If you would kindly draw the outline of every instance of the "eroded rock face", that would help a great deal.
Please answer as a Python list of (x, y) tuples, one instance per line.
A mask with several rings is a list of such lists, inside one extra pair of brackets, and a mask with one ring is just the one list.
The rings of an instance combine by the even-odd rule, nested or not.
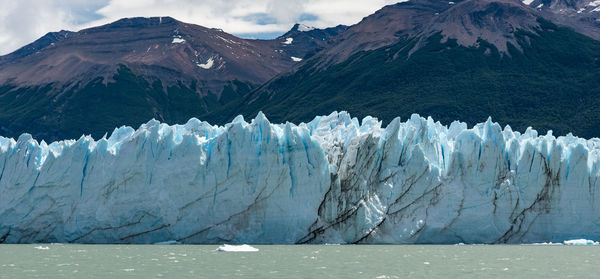
[(490, 243), (556, 242), (575, 237), (600, 238), (599, 197), (600, 139), (586, 140), (570, 136), (556, 138), (550, 134), (541, 137), (531, 128), (522, 134), (488, 121), (468, 130), (465, 123), (455, 122), (448, 127), (416, 115), (404, 123), (397, 119), (384, 129), (376, 119), (368, 117), (361, 122), (344, 112), (316, 118), (308, 124), (271, 124), (261, 113), (248, 124), (240, 116), (231, 123), (220, 127), (193, 119), (184, 125), (169, 126), (152, 120), (137, 130), (127, 127), (117, 128), (109, 138), (96, 141), (89, 137), (46, 144), (23, 134), (17, 141), (0, 137), (0, 240), (5, 243), (51, 242), (104, 243), (149, 243), (173, 240), (185, 243)]

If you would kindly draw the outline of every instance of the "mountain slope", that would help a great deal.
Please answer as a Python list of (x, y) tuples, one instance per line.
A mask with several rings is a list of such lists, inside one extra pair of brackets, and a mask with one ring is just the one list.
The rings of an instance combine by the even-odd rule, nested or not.
[[(490, 116), (495, 120), (521, 131), (532, 125), (543, 132), (550, 129), (559, 134), (573, 133), (585, 137), (600, 136), (600, 62), (600, 43), (566, 27), (560, 27), (538, 16), (536, 11), (515, 1), (462, 1), (432, 18), (432, 23), (421, 29), (398, 29), (396, 40), (379, 48), (354, 51), (348, 58), (336, 63), (338, 45), (324, 50), (314, 58), (304, 63), (293, 73), (283, 75), (259, 88), (239, 102), (202, 118), (219, 122), (229, 121), (237, 112), (250, 116), (261, 110), (273, 121), (308, 121), (316, 114), (322, 114), (334, 110), (347, 110), (356, 116), (375, 115), (387, 122), (396, 116), (407, 117), (414, 113), (432, 116), (447, 124), (458, 118), (472, 124), (479, 122)], [(403, 3), (384, 8), (376, 14), (403, 14), (389, 12), (395, 10), (406, 12), (415, 9), (416, 4)], [(352, 35), (353, 30), (363, 30), (362, 24), (378, 25), (368, 18), (344, 32), (340, 37), (362, 36), (362, 31)], [(478, 35), (474, 42), (471, 36), (460, 37), (460, 34)], [(381, 22), (394, 22), (393, 18), (383, 18)]]
[(243, 40), (219, 30), (181, 22), (169, 17), (153, 18), (126, 18), (107, 25), (74, 32), (51, 33), (11, 54), (0, 57), (0, 131), (3, 135), (16, 136), (24, 132), (32, 133), (37, 138), (49, 140), (76, 137), (84, 133), (99, 137), (108, 132), (115, 126), (126, 125), (138, 125), (152, 118), (171, 123), (179, 122), (209, 112), (226, 103), (241, 96), (280, 73), (288, 71), (298, 63), (291, 56), (309, 57), (324, 47), (330, 37), (345, 29), (340, 27), (325, 32), (317, 43), (315, 38), (309, 34), (320, 30), (305, 32), (304, 37), (297, 34), (295, 43), (283, 46), (280, 40)]
[(74, 33), (73, 32), (62, 30), (58, 32), (52, 32), (48, 33), (42, 37), (31, 43), (11, 53), (6, 55), (0, 56), (0, 66), (4, 63), (11, 62), (16, 60), (30, 55), (42, 50), (47, 47), (52, 46), (57, 42), (61, 41), (65, 39), (70, 35)]
[(597, 31), (600, 29), (600, 23), (598, 19), (600, 16), (600, 2), (593, 0), (526, 0), (522, 2), (534, 8), (538, 11), (546, 18), (551, 20), (556, 23), (568, 26), (581, 33), (591, 37), (597, 40), (600, 40), (600, 32)]
[[(278, 51), (284, 51), (290, 56), (302, 59), (306, 59), (310, 58), (331, 44), (331, 40), (347, 30), (348, 26), (342, 25), (337, 25), (339, 26), (323, 29), (318, 29), (300, 24), (295, 24), (292, 29), (276, 39), (275, 41), (280, 41), (282, 49)], [(307, 50), (312, 50), (309, 52), (305, 51)]]

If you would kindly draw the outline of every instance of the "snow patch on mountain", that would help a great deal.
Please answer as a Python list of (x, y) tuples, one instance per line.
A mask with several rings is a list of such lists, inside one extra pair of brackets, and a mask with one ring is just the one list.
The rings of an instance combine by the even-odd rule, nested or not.
[(308, 26), (303, 24), (299, 24), (298, 27), (298, 31), (303, 32), (311, 31), (312, 30), (317, 29), (314, 27)]
[(589, 2), (587, 5), (587, 6), (594, 7), (600, 6), (600, 1), (596, 0), (595, 1)]
[(197, 66), (204, 69), (209, 69), (213, 67), (214, 63), (214, 59), (215, 58), (211, 57), (204, 63), (197, 63)]
[(175, 36), (177, 37), (173, 37), (172, 44), (180, 44), (185, 42), (186, 40), (184, 39), (180, 36)]

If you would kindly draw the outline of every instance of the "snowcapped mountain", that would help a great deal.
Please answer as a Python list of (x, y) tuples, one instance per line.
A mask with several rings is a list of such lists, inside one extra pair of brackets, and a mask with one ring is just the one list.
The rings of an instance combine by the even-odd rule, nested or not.
[(36, 138), (53, 139), (76, 138), (85, 133), (100, 137), (116, 126), (125, 124), (136, 126), (152, 118), (169, 123), (180, 123), (196, 116), (222, 125), (240, 114), (251, 116), (262, 110), (276, 121), (308, 121), (315, 115), (337, 110), (348, 110), (356, 116), (377, 115), (386, 123), (399, 114), (406, 117), (414, 112), (435, 117), (445, 122), (461, 119), (473, 125), (491, 115), (497, 120), (521, 130), (533, 125), (544, 131), (551, 129), (562, 134), (570, 132), (586, 137), (599, 136), (600, 119), (598, 115), (600, 90), (597, 83), (599, 50), (596, 43), (600, 33), (593, 1), (558, 1), (474, 0), (449, 1), (431, 0), (412, 0), (384, 7), (355, 25), (318, 29), (298, 24), (285, 34), (273, 40), (244, 40), (215, 29), (180, 22), (168, 17), (124, 19), (104, 26), (73, 32), (52, 33), (11, 54), (0, 57), (0, 134), (15, 137), (24, 132), (32, 133)]
[[(533, 31), (539, 27), (538, 18), (542, 17), (562, 25), (566, 26), (595, 39), (600, 39), (600, 25), (598, 20), (600, 8), (596, 8), (600, 3), (596, 1), (578, 0), (573, 1), (559, 0), (548, 1), (544, 0), (529, 1), (509, 0), (465, 0), (451, 1), (429, 0), (413, 0), (387, 6), (365, 18), (358, 24), (351, 26), (348, 31), (338, 37), (333, 38), (334, 44), (320, 55), (338, 63), (344, 61), (352, 55), (362, 51), (368, 51), (395, 44), (407, 38), (412, 38), (416, 37), (427, 38), (436, 33), (441, 33), (445, 39), (456, 39), (459, 44), (465, 46), (477, 46), (479, 39), (492, 44), (502, 52), (507, 53), (507, 42), (519, 47), (514, 34), (518, 30)], [(587, 16), (584, 11), (589, 12)]]
[(522, 2), (534, 8), (544, 17), (550, 19), (556, 23), (568, 26), (579, 32), (598, 40), (600, 39), (600, 1), (584, 0), (527, 0)]
[(432, 116), (446, 124), (458, 118), (470, 124), (481, 122), (489, 116), (520, 131), (532, 125), (543, 131), (552, 130), (559, 134), (573, 133), (586, 138), (600, 136), (600, 81), (600, 45), (596, 39), (599, 28), (562, 15), (556, 9), (544, 11), (517, 0), (468, 0), (451, 2), (435, 0), (413, 0), (384, 7), (332, 39), (328, 46), (312, 58), (303, 61), (289, 73), (285, 73), (249, 93), (245, 98), (201, 117), (217, 123), (226, 123), (238, 114), (251, 116), (262, 110), (273, 121), (308, 121), (316, 115), (336, 110), (346, 110), (360, 117), (368, 115), (378, 116), (387, 123), (397, 116), (408, 117), (413, 113)]
[[(76, 81), (85, 84), (96, 78), (103, 77), (107, 83), (113, 77), (119, 64), (124, 64), (149, 78), (154, 77), (164, 79), (167, 86), (177, 84), (177, 79), (173, 78), (167, 79), (162, 76), (180, 76), (179, 81), (206, 80), (208, 84), (200, 89), (205, 95), (212, 90), (216, 94), (221, 93), (218, 87), (225, 81), (237, 79), (244, 82), (260, 83), (294, 64), (281, 54), (261, 45), (260, 41), (252, 42), (241, 39), (217, 30), (180, 22), (168, 17), (162, 18), (137, 18), (123, 19), (107, 25), (88, 29), (73, 33), (67, 38), (54, 43), (24, 57), (20, 57), (4, 65), (0, 74), (0, 82), (5, 83), (9, 80), (19, 85), (36, 85), (54, 83), (68, 83), (73, 81), (74, 77), (79, 77)], [(212, 67), (201, 67), (212, 63)]]
[[(299, 31), (297, 27), (288, 33), (288, 37), (294, 37), (294, 43), (282, 44), (280, 39), (270, 40), (245, 40), (219, 30), (181, 22), (169, 17), (150, 18), (127, 18), (102, 26), (74, 32), (63, 31), (49, 34), (11, 54), (0, 57), (0, 134), (15, 136), (24, 132), (29, 132), (40, 138), (53, 139), (76, 137), (83, 133), (89, 133), (99, 137), (114, 127), (123, 124), (138, 125), (152, 118), (173, 123), (180, 122), (213, 110), (237, 98), (280, 73), (288, 71), (299, 63), (292, 58), (308, 58), (324, 47), (331, 37), (342, 31), (345, 27)], [(105, 115), (103, 124), (93, 120)]]
[(540, 10), (545, 10), (552, 11), (558, 14), (570, 14), (574, 13), (581, 14), (586, 14), (595, 13), (600, 11), (597, 7), (600, 6), (600, 1), (594, 0), (524, 0), (523, 3), (530, 6)]
[(576, 238), (600, 239), (600, 230), (597, 209), (600, 205), (600, 139), (586, 140), (570, 136), (555, 138), (551, 133), (541, 136), (531, 129), (521, 133), (488, 120), (469, 129), (465, 123), (454, 122), (448, 127), (415, 115), (403, 122), (396, 118), (385, 129), (376, 118), (367, 117), (360, 121), (343, 112), (318, 117), (306, 124), (271, 124), (261, 113), (249, 123), (240, 117), (224, 126), (214, 126), (193, 118), (184, 125), (169, 126), (153, 120), (135, 130), (129, 127), (117, 128), (110, 137), (96, 141), (89, 137), (46, 144), (23, 134), (18, 140), (0, 137), (0, 243), (63, 242), (88, 243), (152, 243), (174, 240), (185, 243), (510, 243), (555, 242)]
[(461, 1), (414, 0), (387, 6), (365, 18), (358, 24), (351, 26), (348, 31), (333, 39), (333, 46), (325, 50), (320, 56), (325, 57), (329, 62), (338, 63), (361, 51), (369, 51), (392, 45), (408, 38), (428, 38), (434, 34), (441, 33), (444, 39), (456, 39), (459, 44), (465, 46), (475, 46), (479, 40), (484, 40), (493, 44), (502, 52), (507, 52), (506, 42), (517, 44), (513, 33), (516, 29), (531, 30), (539, 25), (536, 20), (539, 15), (535, 9), (530, 8), (516, 0), (471, 0)]
[[(331, 39), (345, 31), (348, 27), (343, 25), (339, 25), (335, 27), (323, 29), (319, 29), (301, 24), (295, 24), (291, 30), (276, 39), (281, 43), (281, 46), (290, 56), (299, 58), (303, 60), (310, 58), (317, 53), (331, 44)], [(313, 50), (310, 52), (306, 52), (306, 50)], [(289, 47), (293, 45), (297, 47)]]

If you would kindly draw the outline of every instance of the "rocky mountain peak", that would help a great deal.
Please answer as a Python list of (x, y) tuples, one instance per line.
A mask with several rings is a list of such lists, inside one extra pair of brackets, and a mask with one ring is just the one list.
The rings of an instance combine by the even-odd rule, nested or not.
[(535, 10), (516, 0), (467, 0), (453, 5), (448, 9), (434, 18), (425, 34), (441, 32), (445, 39), (456, 39), (460, 45), (469, 46), (473, 46), (477, 45), (479, 40), (484, 40), (492, 44), (501, 52), (508, 53), (507, 44), (510, 43), (519, 48), (515, 38), (514, 32), (518, 30), (524, 30), (533, 31), (539, 25), (537, 21), (538, 16)]
[(420, 38), (422, 45), (427, 38), (437, 33), (441, 33), (445, 39), (456, 39), (459, 44), (467, 46), (475, 46), (480, 39), (493, 43), (500, 52), (507, 52), (507, 43), (516, 44), (513, 32), (519, 29), (534, 30), (537, 25), (537, 11), (518, 0), (473, 0), (451, 1), (429, 0), (413, 0), (386, 6), (375, 13), (365, 18), (357, 24), (349, 27), (347, 31), (334, 39), (333, 46), (319, 54), (327, 58), (321, 60), (327, 65), (343, 61), (352, 55), (360, 51), (368, 51), (391, 45), (408, 38)]

